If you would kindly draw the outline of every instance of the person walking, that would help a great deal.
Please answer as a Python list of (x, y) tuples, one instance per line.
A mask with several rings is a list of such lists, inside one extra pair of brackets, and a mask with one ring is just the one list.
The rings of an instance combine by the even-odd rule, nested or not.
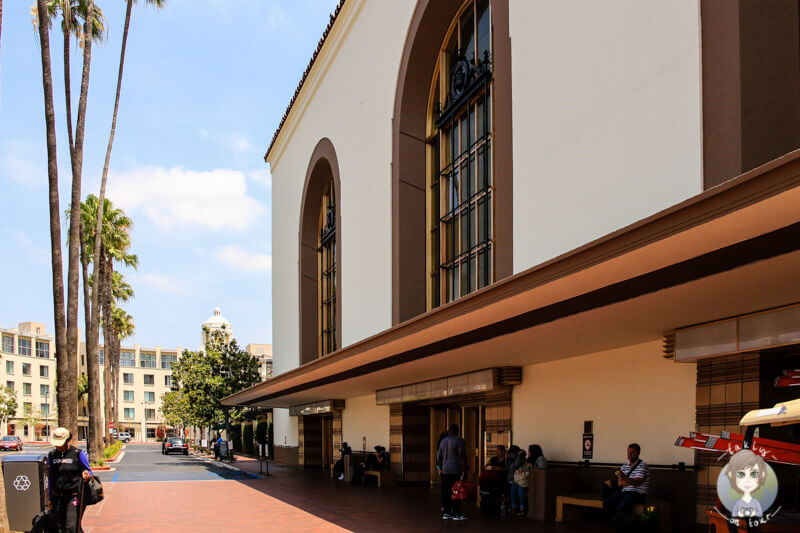
[(459, 435), (459, 428), (458, 424), (451, 424), (447, 437), (441, 440), (437, 457), (437, 465), (440, 469), (441, 475), (441, 489), (442, 519), (464, 520), (468, 519), (461, 513), (460, 502), (452, 500), (452, 489), (454, 484), (461, 479), (465, 471), (466, 463), (466, 443)]
[(68, 429), (60, 427), (53, 432), (52, 444), (56, 447), (48, 453), (49, 470), (48, 477), (51, 504), (61, 533), (77, 533), (82, 531), (81, 524), (83, 509), (83, 504), (80, 492), (84, 481), (88, 481), (93, 475), (86, 452), (69, 444), (72, 437), (71, 433)]

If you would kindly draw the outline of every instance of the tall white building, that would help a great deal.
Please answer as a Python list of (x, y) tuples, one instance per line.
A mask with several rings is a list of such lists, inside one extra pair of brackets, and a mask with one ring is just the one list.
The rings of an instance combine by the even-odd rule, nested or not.
[[(226, 399), (229, 404), (273, 407), (277, 457), (325, 469), (337, 458), (342, 441), (387, 446), (396, 478), (409, 482), (438, 481), (434, 460), (437, 437), (451, 422), (461, 425), (473, 476), (501, 444), (540, 444), (552, 463), (532, 511), (555, 509), (556, 485), (593, 493), (583, 461), (582, 432), (594, 434), (595, 479), (609, 478), (633, 441), (652, 468), (651, 497), (672, 502), (672, 525), (686, 531), (714, 505), (717, 458), (674, 445), (677, 437), (693, 431), (738, 433), (742, 413), (793, 397), (774, 382), (800, 358), (800, 51), (800, 7), (796, 0), (707, 2), (488, 0), (345, 0), (340, 3), (266, 151), (272, 174), (273, 326), (275, 378)], [(783, 508), (798, 511), (797, 473), (783, 472), (788, 481), (778, 497)], [(787, 428), (762, 428), (761, 435), (800, 444)]]
[(213, 332), (222, 332), (227, 342), (230, 342), (233, 338), (233, 326), (226, 318), (221, 315), (221, 311), (219, 307), (215, 307), (212, 316), (207, 319), (202, 325), (201, 332), (201, 350), (205, 350), (205, 345)]

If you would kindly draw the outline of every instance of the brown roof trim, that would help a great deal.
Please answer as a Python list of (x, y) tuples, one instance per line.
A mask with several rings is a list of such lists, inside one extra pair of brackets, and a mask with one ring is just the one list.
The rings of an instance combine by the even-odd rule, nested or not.
[(731, 270), (749, 264), (800, 250), (800, 221), (777, 230), (644, 274), (547, 305), (459, 334), (398, 353), (384, 358), (266, 395), (245, 403), (248, 405), (357, 377), (470, 345), (627, 300)]
[(309, 62), (281, 119), (278, 127), (274, 133), (264, 157), (265, 162), (266, 162), (278, 136), (292, 108), (298, 97), (311, 70), (337, 19), (346, 0), (340, 0), (330, 18), (329, 22), (321, 37), (315, 50)]
[(237, 396), (268, 383), (278, 383), (346, 359), (357, 354), (449, 320), (453, 318), (612, 259), (647, 245), (664, 239), (789, 190), (800, 186), (800, 150), (796, 150), (779, 158), (619, 230), (480, 290), (338, 350), (324, 357), (302, 365), (231, 396)]

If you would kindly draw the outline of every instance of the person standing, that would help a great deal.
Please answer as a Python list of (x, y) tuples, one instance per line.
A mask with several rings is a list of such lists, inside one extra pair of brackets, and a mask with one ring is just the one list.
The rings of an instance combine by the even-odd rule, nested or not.
[(52, 444), (57, 447), (48, 454), (49, 471), (48, 476), (51, 503), (59, 527), (59, 531), (63, 533), (77, 533), (81, 531), (81, 523), (83, 508), (81, 495), (82, 481), (88, 481), (93, 475), (86, 452), (69, 444), (72, 437), (71, 433), (68, 429), (60, 427), (53, 432)]
[(437, 457), (437, 465), (440, 469), (441, 475), (441, 491), (442, 519), (467, 520), (460, 510), (460, 502), (452, 500), (452, 487), (464, 475), (466, 464), (466, 443), (459, 435), (459, 428), (458, 424), (451, 424), (447, 437), (441, 440)]

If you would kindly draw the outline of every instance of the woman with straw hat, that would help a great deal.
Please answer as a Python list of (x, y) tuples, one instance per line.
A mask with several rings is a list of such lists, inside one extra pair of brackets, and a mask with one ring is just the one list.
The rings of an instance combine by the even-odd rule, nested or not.
[(50, 498), (54, 513), (59, 525), (59, 531), (66, 533), (77, 533), (81, 531), (82, 505), (80, 494), (81, 483), (91, 478), (93, 474), (91, 470), (86, 452), (69, 444), (72, 437), (71, 433), (68, 429), (59, 427), (53, 432), (52, 443), (56, 448), (48, 453)]

